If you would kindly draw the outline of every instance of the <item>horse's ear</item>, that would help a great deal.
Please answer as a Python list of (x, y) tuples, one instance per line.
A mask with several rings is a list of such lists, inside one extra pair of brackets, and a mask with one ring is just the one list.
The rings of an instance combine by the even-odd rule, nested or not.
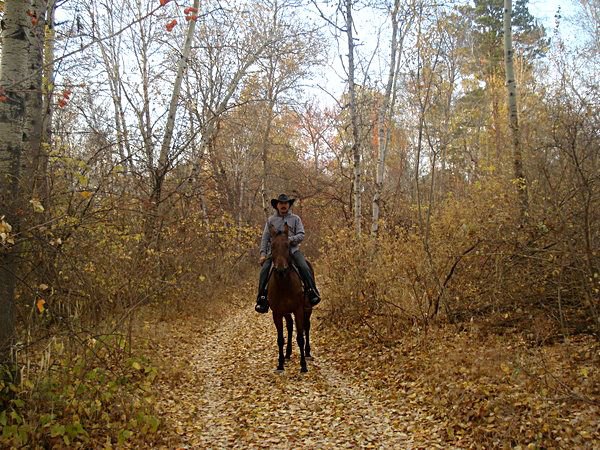
[(287, 223), (284, 223), (284, 227), (283, 232), (287, 235), (289, 232), (289, 228)]
[(271, 237), (275, 237), (277, 233), (276, 229), (275, 228), (272, 224), (269, 224), (269, 230)]

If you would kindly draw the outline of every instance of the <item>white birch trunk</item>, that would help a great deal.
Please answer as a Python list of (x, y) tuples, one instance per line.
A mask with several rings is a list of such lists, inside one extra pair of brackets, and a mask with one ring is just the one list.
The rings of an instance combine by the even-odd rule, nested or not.
[[(171, 154), (171, 147), (182, 82), (185, 71), (187, 67), (196, 25), (196, 20), (190, 20), (188, 26), (185, 40), (181, 55), (177, 65), (177, 70), (167, 116), (167, 120), (164, 134), (156, 169), (155, 170), (153, 191), (151, 201), (151, 208), (146, 231), (152, 235), (146, 237), (158, 243), (158, 238), (157, 234), (160, 207), (162, 200), (162, 184), (171, 164), (170, 158)], [(193, 5), (194, 8), (199, 8), (199, 0), (194, 0)]]
[(114, 53), (119, 51), (118, 47), (112, 51), (101, 41), (99, 47), (105, 67), (106, 67), (109, 85), (114, 111), (114, 120), (120, 161), (125, 169), (125, 173), (128, 173), (131, 168), (131, 152), (129, 140), (129, 134), (122, 101), (121, 71), (118, 56)]
[[(268, 194), (268, 187), (267, 183), (269, 171), (269, 166), (268, 162), (269, 158), (269, 144), (273, 119), (275, 115), (273, 115), (275, 103), (273, 84), (272, 79), (269, 80), (270, 85), (268, 89), (268, 105), (267, 112), (268, 116), (262, 140), (262, 150), (261, 154), (262, 162), (261, 188), (262, 206), (265, 217), (268, 218), (271, 214), (271, 207)], [(272, 72), (269, 76), (273, 76)]]
[(392, 92), (395, 92), (396, 80), (396, 74), (398, 71), (403, 43), (403, 36), (398, 40), (399, 23), (398, 18), (400, 4), (400, 0), (395, 0), (394, 7), (391, 17), (392, 23), (391, 53), (387, 84), (382, 104), (378, 113), (378, 160), (376, 176), (375, 189), (372, 204), (372, 218), (371, 233), (373, 237), (377, 237), (379, 231), (380, 209), (381, 196), (383, 189), (385, 170), (385, 162), (390, 138), (391, 124), (391, 117), (395, 102), (395, 94), (392, 99)]
[(346, 28), (348, 48), (348, 80), (350, 103), (349, 107), (352, 132), (352, 143), (353, 167), (353, 194), (354, 226), (356, 235), (360, 236), (362, 232), (362, 227), (361, 223), (362, 215), (362, 205), (361, 201), (362, 179), (361, 152), (356, 99), (354, 55), (353, 21), (352, 12), (352, 0), (346, 0)]
[[(22, 138), (24, 129), (25, 105), (24, 80), (27, 74), (28, 41), (27, 36), (30, 18), (27, 14), (29, 3), (21, 0), (7, 0), (4, 5), (4, 14), (2, 32), (2, 56), (0, 64), (0, 94), (3, 100), (0, 104), (0, 217), (5, 215), (5, 219), (13, 228), (13, 232), (18, 232), (18, 218), (16, 211), (19, 205), (20, 162), (23, 146)], [(11, 360), (11, 348), (14, 338), (15, 315), (14, 298), (17, 265), (16, 250), (10, 246), (6, 247), (0, 245), (0, 364), (9, 364)]]
[[(184, 45), (181, 56), (178, 62), (176, 76), (170, 102), (163, 140), (161, 147), (158, 163), (158, 167), (161, 174), (164, 175), (168, 169), (169, 163), (169, 157), (178, 105), (184, 72), (187, 68), (191, 47), (196, 26), (196, 20), (190, 20)], [(199, 8), (199, 0), (194, 0), (193, 5), (194, 8)]]
[(29, 46), (27, 66), (27, 87), (25, 99), (25, 117), (23, 138), (22, 171), (22, 187), (24, 196), (40, 199), (38, 182), (41, 177), (38, 175), (42, 150), (43, 101), (42, 92), (42, 76), (44, 41), (44, 31), (46, 10), (47, 6), (45, 0), (33, 0), (31, 4), (37, 22), (30, 25), (29, 34), (30, 45)]
[(521, 223), (525, 223), (528, 213), (528, 194), (526, 178), (524, 172), (518, 118), (517, 96), (516, 83), (514, 72), (513, 57), (511, 21), (512, 15), (512, 0), (504, 0), (504, 48), (505, 64), (506, 82), (508, 94), (508, 99), (509, 121), (512, 137), (514, 171), (514, 175), (517, 181), (517, 191), (520, 209), (520, 219)]

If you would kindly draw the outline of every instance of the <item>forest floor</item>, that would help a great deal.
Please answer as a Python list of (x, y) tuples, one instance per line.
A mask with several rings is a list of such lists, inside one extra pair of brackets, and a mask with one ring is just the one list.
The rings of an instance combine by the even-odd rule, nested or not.
[(230, 297), (213, 320), (192, 315), (146, 324), (152, 335), (143, 345), (159, 369), (156, 398), (161, 426), (154, 442), (147, 443), (150, 448), (519, 448), (596, 448), (600, 442), (598, 379), (599, 346), (592, 340), (579, 341), (544, 352), (544, 368), (540, 371), (539, 348), (532, 352), (525, 343), (517, 344), (515, 338), (496, 337), (484, 339), (473, 331), (458, 333), (442, 329), (413, 335), (396, 346), (374, 341), (367, 328), (359, 327), (353, 332), (344, 332), (322, 318), (317, 307), (313, 317), (312, 344), (314, 359), (308, 361), (308, 373), (300, 374), (298, 349), (294, 341), (293, 354), (284, 373), (276, 373), (277, 353), (276, 336), (270, 313), (258, 316), (253, 310), (251, 290), (249, 285), (245, 291)]
[(253, 303), (246, 300), (230, 303), (230, 315), (206, 327), (206, 320), (199, 322), (193, 318), (176, 322), (166, 321), (152, 326), (153, 339), (151, 344), (164, 374), (159, 381), (158, 409), (163, 431), (159, 443), (167, 448), (448, 448), (435, 438), (439, 426), (420, 430), (415, 429), (425, 418), (426, 413), (408, 403), (398, 404), (358, 374), (346, 372), (343, 365), (346, 356), (333, 341), (328, 343), (317, 311), (313, 317), (312, 345), (314, 358), (308, 361), (308, 373), (300, 374), (298, 345), (293, 341), (293, 353), (283, 373), (276, 372), (277, 358), (276, 332), (270, 314), (258, 315), (253, 311)]

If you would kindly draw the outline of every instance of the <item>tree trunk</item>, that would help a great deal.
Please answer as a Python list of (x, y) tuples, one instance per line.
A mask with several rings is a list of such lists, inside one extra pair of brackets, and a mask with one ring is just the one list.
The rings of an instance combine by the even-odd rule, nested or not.
[[(18, 232), (19, 227), (17, 210), (19, 203), (20, 162), (23, 146), (22, 140), (24, 127), (26, 97), (24, 80), (27, 73), (27, 59), (29, 48), (27, 37), (30, 17), (27, 15), (28, 3), (21, 0), (6, 0), (2, 31), (2, 56), (0, 64), (0, 123), (0, 213), (6, 222), (12, 226), (14, 232)], [(14, 297), (16, 282), (17, 261), (15, 247), (3, 241), (0, 245), (0, 364), (11, 363), (11, 348), (14, 340), (15, 312)], [(7, 227), (2, 225), (5, 232)]]
[(352, 0), (346, 0), (346, 29), (348, 45), (348, 69), (349, 103), (352, 137), (353, 173), (354, 171), (353, 185), (354, 228), (357, 236), (361, 235), (362, 230), (361, 228), (362, 208), (361, 199), (362, 181), (361, 152), (356, 98), (355, 77), (354, 72), (355, 68), (354, 64), (354, 48), (352, 6)]
[(520, 210), (520, 222), (522, 226), (527, 221), (528, 211), (528, 194), (527, 181), (524, 172), (519, 130), (517, 102), (516, 82), (514, 74), (512, 40), (511, 20), (512, 14), (512, 0), (504, 0), (504, 48), (506, 81), (508, 97), (509, 120), (512, 138), (514, 169)]
[(44, 34), (45, 19), (47, 6), (45, 0), (33, 0), (32, 9), (30, 41), (27, 64), (28, 71), (26, 84), (24, 129), (23, 136), (23, 151), (21, 162), (23, 176), (22, 181), (23, 197), (32, 198), (41, 199), (38, 193), (40, 180), (45, 178), (43, 174), (38, 174), (42, 152), (43, 116), (42, 76), (43, 66)]
[(50, 193), (47, 173), (49, 149), (51, 148), (53, 109), (52, 102), (54, 90), (54, 68), (55, 20), (56, 0), (49, 0), (46, 5), (46, 16), (43, 59), (42, 102), (43, 115), (42, 116), (42, 129), (41, 144), (37, 171), (38, 177), (36, 184), (37, 191), (43, 204), (48, 206)]
[(379, 229), (380, 211), (381, 206), (380, 204), (385, 172), (385, 161), (390, 138), (391, 126), (391, 117), (395, 102), (395, 97), (396, 75), (398, 72), (403, 44), (403, 34), (400, 38), (400, 42), (396, 42), (398, 38), (399, 14), (400, 0), (395, 0), (394, 7), (391, 17), (392, 23), (391, 53), (390, 64), (387, 83), (383, 101), (378, 113), (378, 162), (376, 175), (375, 190), (372, 203), (372, 220), (371, 233), (373, 237), (377, 237)]
[(275, 102), (273, 95), (273, 90), (270, 85), (269, 94), (269, 100), (267, 112), (268, 115), (262, 141), (262, 150), (261, 155), (262, 163), (261, 186), (262, 207), (265, 217), (269, 217), (271, 212), (271, 207), (267, 190), (268, 168), (268, 153), (270, 137), (273, 119), (273, 113)]
[(122, 90), (121, 71), (118, 57), (118, 48), (110, 51), (104, 43), (100, 41), (99, 47), (107, 72), (108, 82), (114, 109), (114, 119), (120, 162), (127, 173), (132, 169), (131, 164), (131, 152), (129, 140), (129, 134), (122, 101)]
[[(171, 164), (170, 157), (170, 152), (179, 100), (184, 72), (188, 65), (188, 61), (196, 25), (196, 20), (190, 20), (184, 44), (180, 58), (178, 62), (176, 76), (169, 106), (166, 125), (157, 165), (154, 176), (154, 184), (150, 207), (149, 224), (147, 231), (152, 234), (146, 238), (150, 238), (151, 242), (158, 243), (158, 223), (160, 220), (160, 211), (162, 199), (162, 190), (165, 177), (169, 170)], [(193, 7), (199, 9), (199, 0), (194, 0)]]

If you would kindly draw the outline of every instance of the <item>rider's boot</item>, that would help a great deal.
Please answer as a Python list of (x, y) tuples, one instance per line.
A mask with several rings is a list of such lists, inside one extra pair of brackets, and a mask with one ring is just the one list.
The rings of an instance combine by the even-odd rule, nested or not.
[(258, 295), (255, 307), (255, 311), (259, 313), (263, 314), (268, 312), (269, 306), (266, 294), (267, 293), (263, 292)]
[(316, 306), (321, 300), (320, 296), (316, 288), (309, 288), (307, 291), (307, 295), (309, 302), (312, 306)]
[(271, 264), (271, 260), (272, 259), (268, 258), (263, 262), (259, 277), (258, 290), (258, 294), (256, 303), (255, 307), (255, 311), (261, 314), (268, 313), (269, 305), (267, 299), (267, 286)]

